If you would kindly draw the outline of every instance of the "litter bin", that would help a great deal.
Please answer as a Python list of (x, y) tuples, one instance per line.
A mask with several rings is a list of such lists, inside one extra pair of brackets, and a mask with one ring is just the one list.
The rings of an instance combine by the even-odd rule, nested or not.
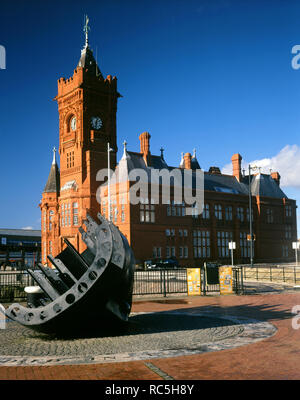
[(215, 285), (219, 284), (219, 264), (208, 263), (207, 262), (205, 266), (206, 280), (206, 284), (209, 285)]

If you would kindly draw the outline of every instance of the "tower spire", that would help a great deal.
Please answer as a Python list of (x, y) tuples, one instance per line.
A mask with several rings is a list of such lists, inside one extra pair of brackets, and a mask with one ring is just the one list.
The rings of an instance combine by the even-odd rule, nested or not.
[(53, 158), (52, 165), (56, 164), (56, 151), (57, 151), (55, 147), (53, 149)]
[(88, 34), (88, 30), (89, 32), (90, 28), (88, 24), (89, 23), (89, 19), (87, 15), (85, 15), (85, 22), (83, 30), (85, 34), (85, 48), (89, 47)]
[(56, 149), (54, 146), (53, 151), (53, 159), (50, 171), (46, 185), (43, 192), (46, 193), (55, 193), (59, 195), (60, 189), (60, 172), (58, 166), (56, 162)]

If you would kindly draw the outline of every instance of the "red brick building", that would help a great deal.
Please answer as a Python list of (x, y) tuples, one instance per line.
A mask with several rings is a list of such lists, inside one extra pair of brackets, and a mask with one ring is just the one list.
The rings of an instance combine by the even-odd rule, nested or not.
[[(182, 265), (200, 265), (205, 261), (230, 262), (228, 242), (232, 240), (237, 243), (234, 258), (236, 262), (248, 263), (250, 259), (249, 224), (249, 176), (243, 174), (241, 167), (241, 157), (238, 153), (232, 156), (233, 175), (223, 175), (217, 167), (211, 167), (204, 175), (204, 208), (201, 216), (186, 215), (186, 203), (175, 204), (171, 193), (169, 204), (151, 204), (151, 197), (136, 205), (130, 203), (130, 192), (133, 182), (127, 179), (129, 172), (137, 168), (144, 170), (147, 175), (154, 169), (171, 171), (175, 169), (196, 171), (201, 169), (195, 154), (183, 154), (178, 167), (167, 166), (162, 149), (160, 156), (152, 155), (150, 151), (150, 135), (147, 131), (140, 135), (140, 153), (130, 152), (124, 145), (124, 154), (116, 167), (117, 144), (116, 121), (117, 101), (120, 96), (117, 90), (117, 78), (109, 76), (104, 80), (87, 40), (72, 78), (58, 80), (58, 84), (59, 142), (60, 171), (57, 164), (55, 152), (48, 180), (43, 193), (40, 205), (42, 216), (42, 263), (47, 262), (46, 254), (56, 255), (64, 248), (63, 238), (68, 238), (80, 252), (85, 248), (79, 237), (78, 228), (89, 212), (94, 218), (100, 210), (108, 218), (108, 198), (107, 187), (101, 187), (101, 200), (97, 201), (97, 190), (101, 183), (96, 180), (97, 171), (107, 167), (107, 144), (111, 145), (111, 168), (123, 176), (121, 183), (111, 183), (111, 219), (128, 238), (138, 263), (148, 259), (176, 257)], [(252, 198), (254, 245), (254, 261), (293, 261), (292, 242), (297, 240), (296, 214), (296, 202), (288, 198), (280, 188), (280, 177), (278, 173), (267, 174), (256, 173), (250, 176)]]
[(99, 210), (99, 205), (96, 200), (96, 190), (99, 185), (96, 181), (96, 175), (97, 171), (107, 166), (107, 143), (110, 142), (115, 151), (111, 153), (111, 162), (112, 168), (116, 163), (116, 123), (117, 101), (120, 95), (117, 90), (117, 78), (109, 75), (104, 79), (98, 67), (87, 39), (80, 58), (72, 77), (68, 79), (62, 78), (58, 79), (58, 93), (55, 99), (58, 105), (59, 121), (59, 142), (60, 172), (54, 155), (54, 157), (48, 180), (43, 193), (40, 205), (42, 216), (42, 263), (47, 262), (46, 255), (50, 254), (57, 255), (64, 247), (63, 238), (67, 237), (81, 252), (84, 246), (79, 238), (78, 228), (86, 215), (87, 209), (94, 218)]

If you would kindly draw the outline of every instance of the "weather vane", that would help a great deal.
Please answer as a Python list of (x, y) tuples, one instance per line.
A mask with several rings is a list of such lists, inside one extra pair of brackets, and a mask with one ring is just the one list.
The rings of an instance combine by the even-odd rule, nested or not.
[(89, 24), (88, 26), (89, 20), (89, 19), (87, 15), (85, 15), (85, 21), (83, 30), (85, 34), (85, 47), (88, 47), (88, 32), (90, 29)]

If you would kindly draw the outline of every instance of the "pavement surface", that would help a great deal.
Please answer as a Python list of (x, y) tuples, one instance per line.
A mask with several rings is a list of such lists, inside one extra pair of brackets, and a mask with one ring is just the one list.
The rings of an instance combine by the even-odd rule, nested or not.
[(177, 297), (136, 300), (133, 305), (132, 326), (126, 337), (102, 338), (78, 338), (72, 341), (48, 339), (12, 322), (7, 323), (7, 329), (0, 331), (0, 380), (198, 380), (296, 380), (300, 379), (300, 332), (297, 315), (291, 311), (298, 305), (300, 310), (300, 292), (290, 287), (281, 287), (268, 284), (265, 291), (252, 291), (250, 295), (202, 296)]

